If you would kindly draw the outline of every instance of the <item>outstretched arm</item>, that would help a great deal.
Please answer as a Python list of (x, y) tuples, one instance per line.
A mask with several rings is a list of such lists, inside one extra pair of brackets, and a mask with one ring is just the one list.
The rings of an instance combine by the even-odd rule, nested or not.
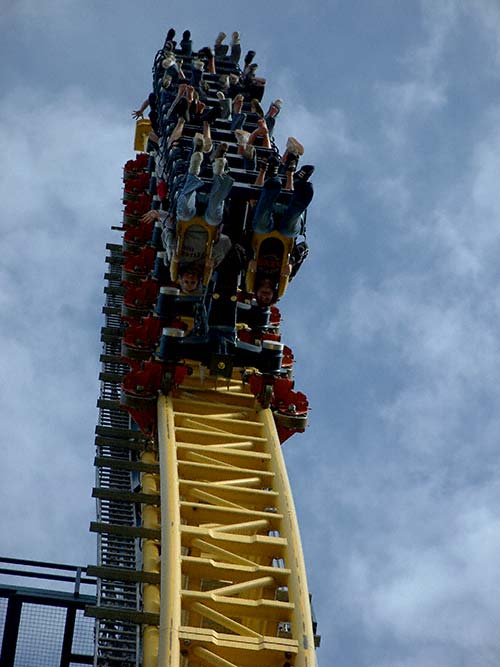
[(132, 115), (134, 119), (138, 119), (143, 117), (143, 113), (145, 110), (149, 105), (149, 101), (147, 98), (142, 104), (140, 108), (137, 110), (132, 111)]

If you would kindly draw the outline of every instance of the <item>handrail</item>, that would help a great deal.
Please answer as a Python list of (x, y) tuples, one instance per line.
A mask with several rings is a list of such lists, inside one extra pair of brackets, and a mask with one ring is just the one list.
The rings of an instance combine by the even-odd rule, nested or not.
[[(31, 570), (27, 570), (7, 567), (0, 567), (0, 575), (4, 575), (42, 580), (66, 582), (74, 584), (74, 592), (75, 596), (79, 595), (80, 586), (85, 585), (96, 586), (98, 581), (94, 578), (86, 576), (82, 576), (82, 573), (86, 574), (87, 568), (83, 566), (72, 565), (42, 561), (39, 561), (0, 556), (0, 564), (19, 566), (30, 566)], [(75, 573), (72, 575), (65, 575), (52, 572), (36, 571), (36, 567), (40, 569)]]

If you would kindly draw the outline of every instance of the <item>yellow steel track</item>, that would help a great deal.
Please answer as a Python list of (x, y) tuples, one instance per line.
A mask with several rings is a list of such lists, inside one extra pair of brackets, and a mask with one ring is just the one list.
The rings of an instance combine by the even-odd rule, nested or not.
[(152, 493), (160, 491), (162, 508), (143, 507), (144, 525), (151, 528), (161, 527), (161, 541), (147, 540), (143, 543), (144, 570), (161, 573), (161, 587), (146, 583), (143, 590), (144, 611), (159, 614), (159, 626), (145, 626), (143, 636), (143, 667), (314, 667), (316, 660), (308, 589), (294, 505), (279, 441), (271, 411), (262, 409), (248, 389), (236, 376), (230, 381), (205, 377), (198, 366), (179, 388), (158, 399), (158, 458), (160, 475), (143, 475), (143, 485)]

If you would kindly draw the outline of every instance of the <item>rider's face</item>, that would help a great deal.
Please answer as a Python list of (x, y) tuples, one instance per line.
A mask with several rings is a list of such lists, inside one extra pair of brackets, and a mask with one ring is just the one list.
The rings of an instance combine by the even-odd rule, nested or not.
[(261, 286), (257, 291), (255, 295), (258, 304), (262, 306), (267, 306), (271, 304), (273, 300), (274, 295), (273, 288), (266, 286)]
[(199, 281), (198, 275), (194, 273), (184, 273), (179, 280), (179, 284), (182, 291), (187, 292), (191, 292), (197, 289)]

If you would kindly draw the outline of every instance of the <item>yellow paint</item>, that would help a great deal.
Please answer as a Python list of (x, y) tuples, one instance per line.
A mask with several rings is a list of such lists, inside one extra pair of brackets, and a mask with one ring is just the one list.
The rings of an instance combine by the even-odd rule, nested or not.
[(297, 520), (280, 445), (271, 412), (260, 409), (247, 389), (236, 378), (219, 386), (200, 369), (195, 367), (195, 372), (172, 396), (159, 398), (158, 405), (161, 512), (161, 586), (158, 667), (238, 667), (244, 663), (268, 667), (284, 664), (289, 657), (294, 667), (315, 667), (316, 663), (309, 597)]

